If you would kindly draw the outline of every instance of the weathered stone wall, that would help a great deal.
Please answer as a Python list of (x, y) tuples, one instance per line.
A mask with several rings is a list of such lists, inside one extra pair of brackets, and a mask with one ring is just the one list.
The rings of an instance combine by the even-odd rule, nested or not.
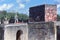
[(18, 30), (21, 30), (23, 32), (20, 37), (21, 39), (19, 40), (55, 40), (55, 34), (54, 27), (54, 23), (52, 22), (29, 22), (31, 23), (26, 24), (28, 23), (15, 24), (10, 24), (4, 25), (0, 25), (1, 26), (0, 29), (0, 40), (16, 40), (16, 35)]
[(54, 28), (54, 23), (52, 22), (42, 22), (36, 23), (38, 22), (32, 22), (34, 23), (29, 23), (29, 25), (28, 29), (29, 27), (28, 32), (28, 40), (55, 40), (55, 36), (53, 35), (55, 35)]
[(0, 40), (4, 40), (4, 27), (0, 25)]
[(5, 29), (4, 36), (4, 40), (16, 40), (16, 35), (18, 30), (21, 30), (23, 32), (21, 36), (20, 35), (20, 40), (28, 40), (28, 28), (27, 24), (7, 24), (9, 25), (5, 25)]

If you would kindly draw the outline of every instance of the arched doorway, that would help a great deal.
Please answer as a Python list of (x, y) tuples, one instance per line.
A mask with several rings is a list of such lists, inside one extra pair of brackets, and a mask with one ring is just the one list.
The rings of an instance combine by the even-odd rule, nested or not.
[(16, 34), (16, 40), (21, 40), (21, 34), (23, 34), (22, 30), (18, 30)]

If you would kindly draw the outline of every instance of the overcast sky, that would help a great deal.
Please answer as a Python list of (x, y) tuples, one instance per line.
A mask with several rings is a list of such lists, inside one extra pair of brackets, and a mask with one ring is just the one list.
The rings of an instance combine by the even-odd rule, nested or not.
[(29, 8), (35, 6), (45, 4), (57, 4), (57, 7), (58, 11), (57, 12), (59, 15), (60, 11), (60, 0), (0, 0), (0, 11), (6, 10), (7, 11), (13, 11), (17, 12), (17, 11), (21, 13), (29, 14)]

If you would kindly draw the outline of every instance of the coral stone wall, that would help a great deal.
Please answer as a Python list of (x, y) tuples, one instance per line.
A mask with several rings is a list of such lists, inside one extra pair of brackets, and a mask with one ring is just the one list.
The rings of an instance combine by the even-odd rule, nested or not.
[(45, 20), (46, 22), (53, 21), (57, 21), (57, 6), (55, 5), (45, 5)]

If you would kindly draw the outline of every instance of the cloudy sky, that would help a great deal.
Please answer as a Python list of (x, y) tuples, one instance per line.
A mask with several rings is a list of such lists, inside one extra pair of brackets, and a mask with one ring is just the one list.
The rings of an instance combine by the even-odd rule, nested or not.
[(57, 4), (57, 7), (58, 11), (57, 11), (59, 15), (60, 11), (60, 0), (0, 0), (0, 11), (6, 10), (7, 11), (13, 11), (17, 12), (17, 11), (21, 13), (29, 14), (29, 9), (30, 7), (39, 5), (46, 4)]

